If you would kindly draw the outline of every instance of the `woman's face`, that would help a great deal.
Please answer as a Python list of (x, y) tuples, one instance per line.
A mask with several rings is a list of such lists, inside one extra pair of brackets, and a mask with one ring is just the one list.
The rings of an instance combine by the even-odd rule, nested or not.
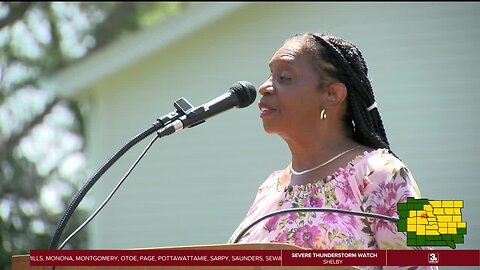
[(299, 42), (288, 42), (274, 54), (269, 63), (271, 73), (267, 79), (259, 88), (259, 93), (263, 96), (258, 104), (261, 111), (260, 117), (262, 118), (265, 131), (272, 134), (277, 134), (283, 137), (287, 137), (296, 132), (309, 132), (313, 126), (320, 120), (320, 113), (322, 109), (322, 100), (326, 97), (325, 91), (321, 90), (318, 75), (314, 69), (307, 54), (301, 52), (301, 45)]

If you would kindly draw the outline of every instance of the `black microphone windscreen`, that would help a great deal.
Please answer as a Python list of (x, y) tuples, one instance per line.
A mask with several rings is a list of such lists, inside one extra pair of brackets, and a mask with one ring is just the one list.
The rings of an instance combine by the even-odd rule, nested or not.
[(254, 102), (256, 98), (256, 88), (249, 82), (245, 81), (241, 81), (232, 85), (230, 88), (237, 96), (238, 98), (238, 108), (243, 108), (248, 106)]

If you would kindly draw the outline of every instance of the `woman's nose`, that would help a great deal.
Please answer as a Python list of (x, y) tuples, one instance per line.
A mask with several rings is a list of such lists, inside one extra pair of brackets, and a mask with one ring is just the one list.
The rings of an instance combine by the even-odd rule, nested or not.
[(273, 85), (271, 80), (269, 77), (259, 88), (259, 93), (264, 96), (272, 94), (274, 91)]

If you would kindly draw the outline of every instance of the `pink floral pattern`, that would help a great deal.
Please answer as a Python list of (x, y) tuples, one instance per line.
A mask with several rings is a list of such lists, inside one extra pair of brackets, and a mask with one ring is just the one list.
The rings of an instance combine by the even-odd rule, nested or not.
[(316, 240), (319, 236), (320, 235), (320, 231), (317, 226), (304, 225), (304, 226), (300, 228), (296, 231), (294, 236), (296, 245), (301, 246), (313, 247)]
[[(420, 198), (420, 193), (416, 183), (406, 166), (386, 149), (378, 149), (358, 156), (343, 168), (339, 168), (334, 174), (305, 185), (289, 186), (290, 172), (286, 169), (272, 173), (259, 188), (257, 195), (245, 218), (232, 236), (229, 242), (233, 242), (239, 232), (256, 220), (272, 212), (284, 209), (322, 207), (374, 213), (397, 217), (397, 203), (406, 201), (407, 197)], [(402, 232), (397, 232), (396, 223), (383, 220), (338, 213), (318, 212), (297, 212), (274, 216), (263, 221), (252, 228), (240, 239), (239, 243), (258, 242), (277, 242), (286, 243), (309, 249), (412, 249), (406, 246), (406, 235)], [(438, 269), (435, 267), (416, 267), (410, 269)], [(396, 269), (399, 267), (384, 267), (384, 269)], [(375, 269), (367, 267), (360, 267), (364, 269)]]

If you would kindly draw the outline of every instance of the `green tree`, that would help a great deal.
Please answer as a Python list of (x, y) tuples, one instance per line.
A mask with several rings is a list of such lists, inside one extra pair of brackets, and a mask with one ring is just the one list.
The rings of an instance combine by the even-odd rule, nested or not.
[[(58, 222), (66, 207), (78, 189), (90, 175), (86, 171), (84, 152), (84, 130), (81, 111), (81, 105), (74, 101), (61, 98), (43, 89), (41, 83), (60, 70), (91, 54), (123, 36), (160, 22), (164, 19), (185, 9), (189, 3), (109, 2), (102, 3), (60, 2), (0, 2), (0, 269), (10, 269), (12, 254), (26, 254), (31, 249), (46, 249)], [(71, 233), (86, 217), (86, 209), (80, 208), (72, 218), (64, 234)], [(86, 248), (86, 235), (80, 232), (66, 248)]]

